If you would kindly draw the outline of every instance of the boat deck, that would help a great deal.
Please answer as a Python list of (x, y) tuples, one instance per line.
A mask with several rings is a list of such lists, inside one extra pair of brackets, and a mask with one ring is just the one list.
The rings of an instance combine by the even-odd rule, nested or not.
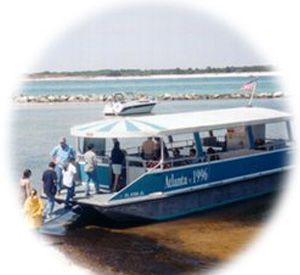
[[(73, 199), (73, 201), (79, 204), (83, 204), (96, 205), (98, 206), (107, 204), (110, 199), (114, 194), (112, 193), (106, 193), (96, 194), (92, 188), (90, 197), (85, 196), (85, 193), (84, 186), (80, 184), (76, 186), (75, 191), (75, 195)], [(64, 202), (66, 197), (66, 192), (68, 191), (64, 188), (61, 192), (61, 194), (57, 194), (56, 196), (56, 200), (60, 202)]]

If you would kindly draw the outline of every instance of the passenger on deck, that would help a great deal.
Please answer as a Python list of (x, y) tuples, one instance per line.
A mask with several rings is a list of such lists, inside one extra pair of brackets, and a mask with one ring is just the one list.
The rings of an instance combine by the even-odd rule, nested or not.
[(77, 172), (77, 170), (75, 164), (75, 158), (71, 157), (69, 160), (69, 163), (64, 167), (63, 174), (63, 184), (67, 189), (67, 193), (65, 201), (65, 208), (69, 208), (73, 206), (72, 205), (71, 201), (73, 198), (75, 194), (75, 176)]
[(24, 204), (24, 210), (26, 218), (30, 227), (31, 228), (36, 229), (40, 227), (42, 225), (43, 221), (43, 213), (44, 207), (43, 202), (35, 189), (32, 189), (30, 195), (26, 200)]
[(146, 160), (152, 160), (154, 157), (155, 153), (156, 145), (152, 138), (153, 137), (148, 137), (148, 138), (142, 145), (142, 150), (141, 155), (142, 153), (142, 158)]
[(182, 156), (179, 149), (177, 148), (175, 148), (171, 151), (173, 151), (173, 165), (174, 167), (183, 165), (184, 163), (181, 161), (179, 160), (183, 157)]
[(196, 149), (192, 148), (189, 150), (189, 158), (187, 162), (189, 163), (187, 164), (194, 164), (199, 162), (196, 155), (197, 152)]
[(178, 159), (182, 157), (180, 153), (180, 150), (178, 148), (174, 148), (173, 153), (173, 155), (174, 159)]
[[(161, 158), (161, 139), (162, 138), (156, 137), (154, 139), (155, 144), (154, 153), (154, 160), (160, 160)], [(166, 146), (164, 142), (163, 143), (163, 149), (164, 159), (165, 159), (169, 158), (169, 154)]]
[(117, 140), (115, 143), (114, 141), (114, 146), (111, 153), (112, 170), (113, 172), (114, 180), (112, 188), (112, 192), (116, 192), (118, 188), (119, 182), (120, 177), (122, 173), (122, 164), (124, 163), (125, 157), (124, 151), (120, 149), (120, 144)]
[(96, 193), (99, 193), (99, 184), (95, 176), (95, 171), (97, 163), (96, 155), (95, 150), (94, 144), (88, 144), (87, 148), (88, 150), (84, 155), (84, 159), (86, 163), (84, 167), (84, 170), (88, 176), (85, 189), (85, 194), (87, 197), (90, 196), (90, 184), (92, 181), (95, 185)]
[(261, 138), (257, 138), (255, 141), (255, 148), (258, 149), (262, 150), (266, 150), (265, 144), (265, 140)]
[(207, 154), (209, 158), (210, 161), (213, 161), (221, 159), (219, 157), (219, 156), (215, 150), (211, 147), (210, 146), (207, 150)]
[(23, 173), (22, 177), (20, 180), (20, 201), (22, 206), (24, 205), (25, 201), (30, 195), (32, 190), (32, 186), (30, 178), (31, 178), (32, 173), (30, 169), (25, 169)]
[(57, 181), (57, 175), (54, 169), (55, 169), (55, 164), (54, 162), (50, 162), (48, 166), (48, 169), (44, 172), (42, 177), (43, 187), (44, 192), (47, 197), (47, 202), (46, 207), (44, 210), (44, 216), (47, 218), (51, 218), (53, 211), (55, 203), (55, 197), (57, 190), (57, 185), (56, 187)]
[(53, 148), (50, 154), (53, 162), (56, 164), (55, 170), (57, 174), (57, 182), (58, 192), (60, 193), (61, 190), (63, 186), (62, 185), (62, 171), (65, 165), (67, 165), (68, 161), (71, 157), (75, 157), (75, 152), (73, 148), (67, 144), (66, 139), (65, 137), (62, 137), (59, 144)]

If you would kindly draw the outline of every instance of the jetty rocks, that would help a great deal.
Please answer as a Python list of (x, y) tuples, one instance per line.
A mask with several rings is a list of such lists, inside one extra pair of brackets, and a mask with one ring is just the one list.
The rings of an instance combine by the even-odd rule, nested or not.
[[(13, 101), (17, 103), (51, 103), (86, 102), (104, 102), (108, 101), (112, 99), (111, 95), (98, 95), (92, 94), (94, 95), (50, 95), (32, 96), (20, 95), (13, 97)], [(166, 93), (161, 95), (156, 96), (157, 100), (160, 101), (186, 100), (209, 100), (232, 99), (246, 99), (251, 97), (250, 93), (233, 93), (211, 94), (197, 94), (195, 93), (177, 94)], [(254, 98), (264, 99), (273, 98), (279, 98), (284, 96), (284, 92), (274, 92), (272, 93), (266, 92), (262, 93), (255, 93)], [(148, 96), (144, 94), (136, 94), (134, 97), (135, 100), (141, 100)]]

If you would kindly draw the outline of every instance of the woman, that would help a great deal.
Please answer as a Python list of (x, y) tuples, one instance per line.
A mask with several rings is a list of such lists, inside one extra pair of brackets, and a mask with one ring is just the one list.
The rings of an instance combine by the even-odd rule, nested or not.
[(32, 190), (31, 177), (32, 173), (30, 169), (25, 169), (23, 173), (22, 177), (20, 180), (20, 195), (21, 205), (23, 206), (26, 200), (30, 195)]
[(30, 228), (36, 229), (40, 227), (42, 225), (43, 221), (43, 210), (44, 208), (43, 203), (35, 189), (32, 189), (30, 196), (26, 199), (24, 206), (24, 211)]
[(119, 183), (119, 179), (122, 172), (122, 165), (124, 161), (125, 157), (124, 153), (120, 148), (120, 144), (117, 140), (114, 144), (114, 146), (111, 153), (112, 169), (114, 177), (114, 182), (112, 188), (112, 192), (116, 192)]

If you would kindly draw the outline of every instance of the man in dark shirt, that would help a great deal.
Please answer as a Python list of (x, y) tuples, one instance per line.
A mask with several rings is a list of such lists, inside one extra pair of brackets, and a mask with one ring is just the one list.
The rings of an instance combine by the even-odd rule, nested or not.
[(43, 190), (47, 197), (47, 204), (45, 208), (44, 216), (49, 219), (52, 215), (52, 214), (54, 207), (55, 201), (55, 197), (57, 190), (56, 183), (57, 185), (57, 175), (54, 169), (55, 169), (55, 164), (54, 162), (50, 162), (48, 168), (43, 174), (42, 178), (43, 184)]

